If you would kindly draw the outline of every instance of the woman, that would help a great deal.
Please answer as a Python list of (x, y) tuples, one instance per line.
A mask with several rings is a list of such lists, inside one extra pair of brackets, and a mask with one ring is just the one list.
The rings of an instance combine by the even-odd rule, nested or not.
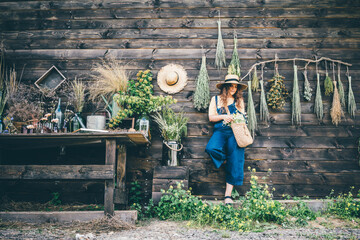
[(218, 168), (224, 163), (226, 163), (226, 181), (225, 204), (232, 204), (233, 202), (231, 195), (234, 185), (243, 185), (244, 167), (244, 148), (238, 147), (231, 127), (229, 126), (233, 119), (232, 115), (227, 114), (227, 108), (231, 114), (238, 112), (245, 113), (244, 101), (242, 95), (242, 91), (246, 89), (247, 85), (240, 82), (238, 75), (227, 75), (224, 82), (217, 84), (216, 86), (220, 91), (220, 96), (214, 96), (211, 100), (209, 108), (209, 120), (212, 122), (216, 122), (214, 126), (214, 131), (212, 136), (208, 143), (205, 151), (209, 154), (216, 168)]

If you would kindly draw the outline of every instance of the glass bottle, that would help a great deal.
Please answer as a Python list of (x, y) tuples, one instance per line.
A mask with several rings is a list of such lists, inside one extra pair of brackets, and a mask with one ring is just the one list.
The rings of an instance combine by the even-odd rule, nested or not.
[(58, 119), (57, 128), (60, 129), (62, 128), (62, 124), (64, 119), (64, 115), (61, 110), (61, 98), (59, 98), (59, 100), (57, 108), (55, 111), (55, 117)]

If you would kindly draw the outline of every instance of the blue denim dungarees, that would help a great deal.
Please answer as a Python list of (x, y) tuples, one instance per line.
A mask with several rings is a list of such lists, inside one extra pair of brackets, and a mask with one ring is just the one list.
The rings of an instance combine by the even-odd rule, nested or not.
[[(205, 150), (210, 156), (214, 163), (216, 168), (219, 168), (226, 159), (226, 182), (232, 185), (242, 185), (244, 176), (244, 148), (238, 147), (237, 143), (232, 130), (230, 126), (223, 125), (223, 121), (219, 121), (214, 126), (214, 130), (213, 134), (208, 143)], [(218, 108), (217, 104), (218, 96), (215, 97), (217, 112), (220, 115), (227, 114), (224, 107)], [(231, 115), (235, 113), (239, 112), (235, 106), (235, 102), (228, 106)]]

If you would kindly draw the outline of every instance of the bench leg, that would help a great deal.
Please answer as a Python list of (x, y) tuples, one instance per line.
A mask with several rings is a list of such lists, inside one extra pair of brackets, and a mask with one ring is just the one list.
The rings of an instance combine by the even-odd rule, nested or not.
[[(111, 180), (105, 180), (104, 202), (104, 213), (107, 217), (108, 215), (113, 216), (114, 214), (114, 197), (115, 179), (115, 171), (113, 177), (113, 179)], [(116, 140), (106, 140), (106, 152), (105, 165), (113, 165), (114, 167), (114, 172), (115, 170), (116, 156)]]

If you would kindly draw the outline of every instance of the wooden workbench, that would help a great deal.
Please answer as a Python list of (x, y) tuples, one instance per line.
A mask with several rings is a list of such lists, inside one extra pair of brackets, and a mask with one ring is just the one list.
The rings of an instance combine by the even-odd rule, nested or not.
[[(127, 196), (125, 187), (126, 153), (126, 147), (129, 145), (142, 145), (151, 143), (141, 132), (108, 132), (106, 133), (69, 133), (35, 134), (0, 134), (0, 151), (21, 149), (45, 148), (59, 146), (68, 146), (86, 144), (105, 143), (105, 161), (104, 165), (0, 165), (0, 180), (33, 180), (37, 179), (62, 180), (68, 179), (79, 180), (105, 180), (104, 203), (104, 214), (109, 215), (114, 215), (114, 196), (117, 203), (127, 204)], [(0, 152), (0, 164), (2, 155)], [(117, 187), (115, 190), (115, 181)]]

